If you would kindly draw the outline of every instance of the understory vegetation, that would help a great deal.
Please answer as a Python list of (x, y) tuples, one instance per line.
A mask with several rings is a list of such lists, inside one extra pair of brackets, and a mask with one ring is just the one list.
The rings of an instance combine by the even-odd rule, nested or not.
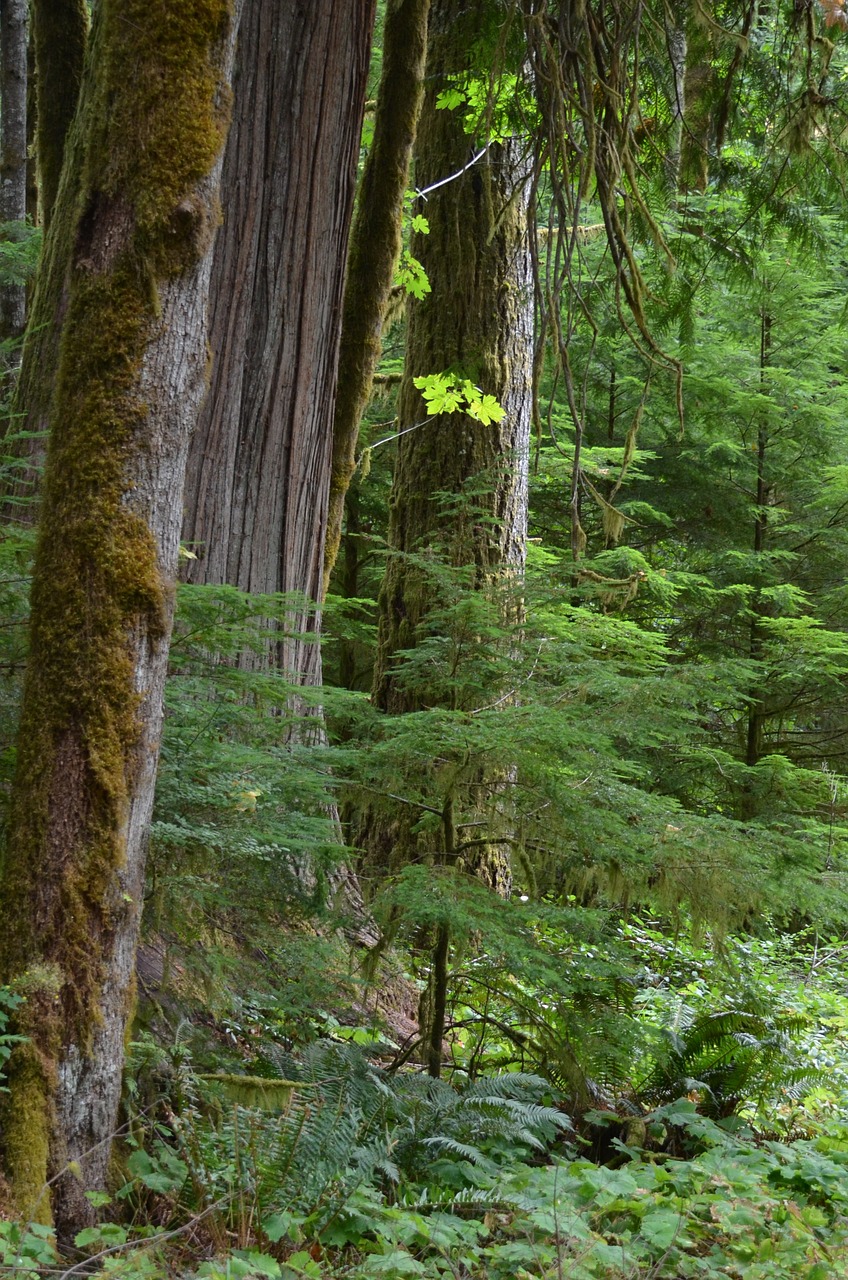
[[(831, 37), (799, 27), (803, 4), (756, 7), (731, 40), (745, 5), (689, 6), (690, 114), (674, 108), (671, 7), (636, 53), (603, 5), (591, 7), (633, 102), (608, 109), (593, 73), (556, 90), (573, 113), (556, 141), (545, 109), (549, 67), (541, 41), (519, 44), (498, 6), (471, 49), (478, 68), (451, 75), (432, 114), (459, 129), (459, 154), (524, 144), (533, 240), (533, 385), (526, 537), (513, 561), (501, 549), (500, 499), (527, 458), (509, 458), (434, 491), (399, 493), (409, 433), (430, 427), (447, 457), (505, 416), (477, 368), (404, 369), (410, 311), (431, 293), (422, 247), (438, 220), (421, 192), (406, 199), (400, 264), (326, 601), (183, 581), (178, 588), (121, 1111), (106, 1190), (86, 1192), (94, 1223), (65, 1240), (36, 1208), (26, 1221), (0, 1179), (0, 1274), (27, 1280), (103, 1275), (132, 1280), (689, 1280), (821, 1280), (848, 1275), (848, 434), (844, 107), (848, 71), (839, 5), (824, 5)], [(0, 532), (0, 820), (10, 830), (35, 535), (22, 479), (34, 471), (12, 423), (0, 469), (10, 500)], [(0, 987), (0, 1128), (16, 1049), (29, 1040), (22, 1011), (56, 990), (34, 969)], [(34, 234), (0, 241), (0, 283), (28, 281), (39, 244)], [(320, 644), (324, 683), (313, 686), (276, 656)], [(427, 531), (402, 548), (395, 533), (401, 499), (426, 511)], [(413, 385), (427, 419), (404, 426), (404, 396)], [(604, 187), (604, 167), (620, 143), (621, 168)], [(203, 548), (181, 547), (186, 578)]]

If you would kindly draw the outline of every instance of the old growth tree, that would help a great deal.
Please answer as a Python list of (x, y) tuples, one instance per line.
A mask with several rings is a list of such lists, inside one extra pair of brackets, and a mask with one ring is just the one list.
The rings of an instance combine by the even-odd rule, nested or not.
[(183, 536), (197, 557), (187, 569), (190, 581), (231, 585), (256, 593), (285, 592), (297, 597), (276, 660), (295, 684), (321, 684), (321, 658), (314, 607), (320, 599), (345, 252), (352, 210), (374, 9), (373, 0), (338, 5), (313, 3), (306, 10), (273, 0), (263, 0), (245, 7), (237, 57), (234, 117), (224, 163), (224, 225), (216, 246), (212, 290), (211, 335), (213, 358), (210, 389), (190, 451)]

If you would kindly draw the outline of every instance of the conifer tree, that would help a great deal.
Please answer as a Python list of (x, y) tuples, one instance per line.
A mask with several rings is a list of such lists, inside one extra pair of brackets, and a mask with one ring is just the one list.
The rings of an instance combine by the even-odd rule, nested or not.
[[(234, 116), (224, 163), (222, 232), (216, 247), (212, 289), (212, 367), (210, 391), (190, 451), (183, 537), (195, 555), (186, 572), (191, 582), (229, 584), (250, 592), (298, 594), (317, 605), (321, 593), (345, 252), (352, 210), (375, 0), (360, 0), (340, 6), (324, 0), (303, 10), (276, 0), (259, 0), (245, 7), (237, 57)], [(275, 658), (295, 683), (320, 685), (321, 667), (317, 612), (306, 605), (294, 609)]]
[[(399, 442), (390, 506), (389, 555), (379, 600), (379, 634), (373, 693), (374, 705), (391, 715), (416, 710), (429, 695), (422, 687), (410, 688), (395, 665), (401, 651), (411, 649), (426, 632), (428, 615), (436, 606), (431, 581), (415, 558), (437, 548), (450, 565), (472, 570), (475, 589), (484, 592), (511, 575), (520, 577), (525, 552), (532, 344), (532, 292), (527, 221), (531, 167), (525, 145), (515, 136), (496, 141), (485, 136), (489, 121), (484, 109), (476, 125), (482, 136), (469, 137), (465, 110), (444, 109), (448, 103), (467, 104), (475, 77), (484, 83), (473, 56), (487, 33), (488, 7), (436, 0), (430, 11), (426, 89), (415, 148), (418, 231), (411, 248), (426, 270), (430, 290), (410, 307), (398, 420)], [(392, 868), (423, 859), (448, 864), (457, 857), (451, 795), (446, 796), (437, 832), (414, 826), (407, 809), (371, 813), (360, 836), (369, 870)], [(421, 1002), (421, 1020), (429, 1072), (439, 1075), (450, 940), (445, 922), (436, 929), (430, 985)], [(477, 842), (468, 867), (499, 892), (507, 891), (510, 878), (506, 846)], [(477, 418), (449, 412), (453, 384), (481, 401)], [(466, 497), (450, 510), (439, 498), (465, 491)], [(497, 780), (480, 778), (480, 787), (497, 785)]]

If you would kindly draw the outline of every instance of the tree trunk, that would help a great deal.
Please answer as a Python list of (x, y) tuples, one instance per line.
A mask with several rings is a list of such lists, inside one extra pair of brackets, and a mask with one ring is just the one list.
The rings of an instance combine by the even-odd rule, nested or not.
[[(481, 578), (521, 569), (525, 555), (532, 351), (532, 282), (527, 230), (529, 168), (518, 140), (490, 146), (481, 161), (461, 174), (470, 153), (461, 113), (437, 109), (436, 98), (466, 68), (474, 16), (461, 0), (436, 0), (431, 10), (427, 89), (419, 127), (415, 163), (418, 188), (425, 189), (449, 175), (461, 175), (432, 191), (421, 207), (429, 222), (429, 234), (416, 236), (412, 250), (426, 268), (432, 292), (410, 306), (405, 366), (399, 404), (399, 444), (390, 506), (389, 547), (396, 554), (389, 559), (380, 598), (379, 639), (373, 698), (384, 711), (401, 712), (416, 709), (393, 675), (394, 654), (415, 644), (416, 630), (430, 603), (421, 589), (420, 574), (403, 558), (444, 530), (437, 494), (460, 493), (471, 478), (485, 475), (492, 487), (485, 519), (473, 530), (457, 527), (447, 533), (463, 562), (477, 564)], [(486, 393), (494, 395), (506, 411), (503, 421), (485, 425), (462, 415), (438, 416), (430, 421), (414, 377), (459, 369)]]
[[(213, 383), (190, 453), (184, 536), (198, 556), (187, 569), (191, 581), (234, 585), (245, 591), (299, 593), (317, 604), (321, 588), (344, 260), (352, 208), (374, 9), (373, 0), (317, 0), (305, 7), (278, 0), (257, 0), (246, 9), (240, 33), (233, 122), (224, 165), (224, 226), (216, 248), (212, 310)], [(281, 644), (280, 664), (298, 683), (320, 684), (321, 660), (315, 609), (293, 607), (289, 638)]]
[[(70, 154), (62, 201), (63, 217), (78, 217), (77, 203), (82, 199), (83, 141), (80, 128), (71, 128), (80, 92), (87, 33), (87, 12), (84, 0), (33, 0), (32, 13), (36, 73), (37, 139), (41, 216), (46, 233), (58, 198), (59, 179), (67, 150)], [(72, 266), (72, 240), (66, 235), (47, 237), (32, 300), (28, 331), (8, 425), (5, 452), (20, 459), (18, 471), (5, 491), (5, 517), (34, 523), (36, 515), (34, 499), (46, 447), (46, 437), (58, 362), (61, 320), (67, 309)]]
[[(755, 509), (754, 516), (753, 549), (755, 557), (762, 557), (766, 551), (771, 491), (767, 476), (769, 429), (767, 419), (762, 415), (757, 424)], [(762, 672), (750, 692), (746, 713), (745, 742), (745, 764), (750, 769), (756, 768), (762, 757), (769, 706)], [(765, 637), (763, 623), (769, 612), (762, 594), (762, 574), (758, 573), (751, 605), (748, 658), (755, 665), (762, 664)], [(772, 330), (774, 317), (766, 306), (761, 313), (759, 370), (761, 393), (768, 397), (768, 372), (772, 357)], [(747, 822), (757, 816), (758, 802), (753, 785), (749, 780), (741, 790), (740, 819)]]
[(35, 45), (37, 112), (37, 142), (41, 219), (45, 230), (49, 225), (57, 196), (63, 163), (66, 138), (76, 109), (82, 77), (88, 29), (86, 0), (31, 0)]
[(685, 24), (685, 14), (678, 13), (673, 23), (666, 16), (666, 40), (671, 72), (671, 134), (665, 165), (669, 192), (674, 200), (678, 194), (686, 107), (687, 38)]
[[(4, 224), (24, 224), (27, 212), (27, 82), (28, 0), (0, 0), (0, 221)], [(22, 284), (0, 286), (0, 340), (19, 338), (23, 333), (26, 310), (26, 287)], [(5, 238), (15, 238), (15, 228), (3, 230)]]
[[(437, 97), (469, 68), (469, 53), (479, 35), (484, 7), (459, 0), (434, 0), (431, 6), (426, 90), (414, 154), (417, 189), (431, 192), (419, 210), (429, 221), (429, 233), (415, 238), (411, 249), (427, 271), (432, 293), (410, 305), (404, 374), (400, 392), (398, 452), (390, 504), (389, 557), (379, 600), (379, 634), (372, 700), (387, 713), (404, 713), (433, 703), (432, 693), (412, 692), (395, 670), (396, 654), (414, 647), (430, 610), (439, 604), (424, 572), (408, 557), (439, 541), (451, 565), (472, 570), (479, 589), (520, 574), (525, 556), (533, 342), (532, 281), (528, 234), (530, 163), (518, 139), (490, 145), (478, 164), (468, 166), (470, 144), (461, 112), (437, 109)], [(460, 865), (455, 810), (469, 818), (482, 795), (495, 793), (505, 781), (474, 762), (467, 769), (465, 794), (434, 794), (429, 803), (442, 814), (442, 824), (422, 830), (421, 811), (402, 805), (368, 812), (357, 835), (369, 870), (395, 870), (415, 860), (454, 870)], [(485, 424), (456, 414), (429, 418), (414, 378), (449, 370), (498, 398), (505, 411), (502, 421)], [(448, 920), (436, 921), (428, 984), (418, 1010), (429, 1073), (439, 1075), (446, 1013), (451, 938)], [(463, 855), (465, 870), (478, 876), (497, 892), (509, 892), (509, 864), (503, 845), (474, 840), (474, 856)], [(472, 481), (475, 496), (446, 519), (439, 495), (462, 494)]]
[(365, 165), (352, 232), (344, 299), (339, 367), (339, 383), (333, 434), (333, 450), (323, 592), (327, 589), (340, 544), (345, 498), (356, 464), (355, 459), (361, 419), (370, 398), (374, 375), (381, 355), (381, 335), (401, 247), (402, 214), (417, 123), (423, 97), (427, 28), (430, 0), (389, 0), (384, 27), (382, 73), (375, 117), (373, 144)]
[(119, 1101), (125, 1032), (133, 1001), (134, 957), (142, 902), (145, 850), (157, 763), (188, 441), (206, 389), (208, 299), (235, 17), (227, 0), (100, 0), (77, 131), (79, 175), (63, 184), (46, 254), (69, 264), (60, 313), (51, 318), (61, 333), (50, 417), (51, 431), (32, 593), (31, 639), (0, 907), (0, 977), (26, 995), (19, 1027), (30, 1039), (12, 1054), (1, 1151), (18, 1210), (43, 1219), (52, 1213), (61, 1237), (69, 1237), (95, 1214), (84, 1193), (104, 1186)]

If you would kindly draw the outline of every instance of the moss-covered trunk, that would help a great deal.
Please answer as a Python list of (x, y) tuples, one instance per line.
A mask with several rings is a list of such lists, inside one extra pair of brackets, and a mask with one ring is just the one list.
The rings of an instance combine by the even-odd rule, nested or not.
[[(480, 13), (460, 0), (435, 0), (431, 9), (427, 86), (415, 154), (416, 184), (423, 190), (454, 174), (453, 179), (431, 191), (420, 210), (429, 221), (429, 234), (415, 236), (412, 249), (426, 269), (432, 292), (410, 306), (404, 374), (400, 392), (398, 453), (390, 505), (389, 548), (400, 555), (390, 557), (380, 597), (379, 644), (374, 681), (374, 700), (384, 711), (399, 712), (416, 709), (408, 694), (394, 679), (393, 660), (397, 651), (411, 647), (430, 603), (417, 571), (403, 558), (436, 537), (454, 547), (453, 558), (478, 567), (480, 581), (524, 565), (532, 355), (532, 287), (527, 225), (529, 181), (524, 145), (518, 139), (491, 145), (477, 164), (467, 168), (470, 146), (461, 111), (437, 110), (436, 99), (466, 68)], [(486, 425), (460, 414), (430, 418), (414, 378), (450, 370), (458, 372), (498, 399), (506, 412), (502, 421)], [(476, 476), (491, 488), (482, 517), (465, 521), (457, 515), (454, 528), (446, 527), (437, 495), (459, 492)]]
[(54, 1219), (62, 1236), (70, 1235), (94, 1214), (84, 1192), (103, 1188), (118, 1108), (125, 1032), (133, 1001), (134, 959), (143, 888), (145, 849), (157, 762), (187, 448), (207, 381), (207, 299), (218, 206), (219, 169), (228, 116), (234, 16), (230, 0), (100, 0), (76, 130), (74, 175), (67, 174), (50, 230), (47, 261), (66, 264), (56, 374), (50, 393), (50, 438), (32, 593), (31, 642), (0, 902), (0, 980), (13, 983), (28, 997), (19, 1022), (30, 1040), (12, 1055), (2, 1126), (2, 1159), (20, 1212)]
[(364, 167), (352, 232), (344, 299), (337, 399), (333, 432), (333, 449), (324, 573), (324, 593), (339, 550), (346, 494), (354, 472), (360, 423), (369, 399), (381, 351), (381, 335), (401, 247), (402, 214), (415, 135), (423, 94), (429, 0), (388, 0), (383, 35), (383, 64), (374, 122), (374, 139)]
[(88, 28), (88, 15), (85, 0), (32, 0), (32, 16), (35, 51), (37, 110), (37, 147), (41, 220), (45, 228), (49, 225), (58, 192), (67, 135), (76, 110), (83, 70)]
[[(438, 696), (420, 685), (414, 690), (397, 675), (397, 653), (414, 648), (432, 608), (442, 606), (425, 571), (406, 553), (419, 553), (438, 543), (449, 562), (485, 591), (519, 575), (524, 563), (532, 370), (532, 285), (528, 233), (529, 165), (525, 146), (517, 139), (491, 144), (476, 164), (468, 165), (473, 146), (465, 128), (464, 112), (437, 109), (438, 96), (474, 67), (474, 47), (486, 29), (489, 6), (457, 0), (432, 0), (430, 15), (426, 88), (415, 150), (415, 178), (418, 189), (430, 192), (419, 208), (429, 222), (429, 234), (416, 236), (411, 249), (427, 271), (432, 292), (410, 305), (404, 373), (400, 394), (398, 451), (390, 504), (389, 557), (379, 600), (379, 637), (372, 699), (392, 715), (433, 705)], [(458, 822), (477, 818), (476, 803), (504, 785), (479, 759), (455, 770), (456, 782), (427, 800), (443, 816), (440, 825), (418, 822), (421, 812), (402, 805), (369, 812), (357, 834), (368, 868), (383, 872), (420, 860), (438, 867), (459, 868)], [(505, 413), (501, 421), (485, 423), (458, 414), (429, 417), (414, 378), (449, 370), (499, 399)], [(421, 999), (420, 1020), (429, 1071), (438, 1075), (445, 1018), (450, 939), (447, 921), (437, 922), (428, 989)], [(471, 841), (462, 856), (464, 867), (499, 892), (507, 891), (510, 878), (504, 844)], [(446, 509), (442, 497), (471, 490), (474, 497)]]
[[(216, 248), (212, 308), (212, 349), (215, 357), (210, 394), (191, 448), (183, 535), (198, 556), (187, 569), (191, 581), (234, 585), (246, 591), (301, 593), (317, 603), (321, 587), (345, 255), (352, 211), (375, 0), (315, 0), (305, 7), (276, 0), (256, 0), (245, 9), (237, 58), (234, 117), (224, 165), (224, 226)], [(304, 635), (281, 644), (280, 663), (300, 684), (320, 684), (321, 665), (315, 612), (294, 610), (290, 629)]]

